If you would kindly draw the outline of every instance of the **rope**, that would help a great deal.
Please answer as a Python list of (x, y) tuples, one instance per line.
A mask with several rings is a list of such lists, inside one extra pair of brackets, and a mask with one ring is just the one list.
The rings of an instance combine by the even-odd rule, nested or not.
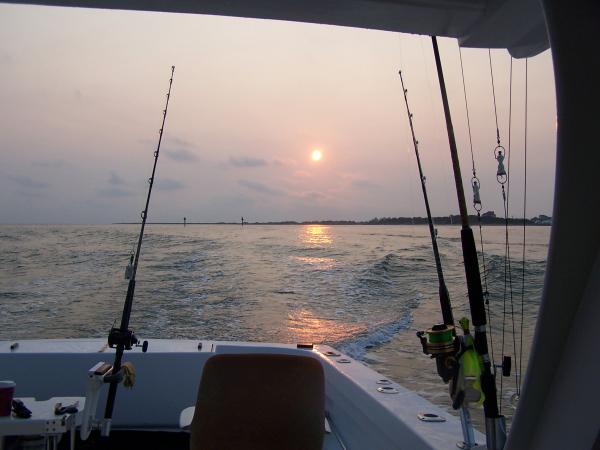
[(527, 143), (528, 121), (528, 61), (526, 58), (525, 63), (525, 115), (524, 138), (524, 183), (523, 206), (523, 233), (522, 256), (522, 275), (521, 298), (521, 313), (520, 336), (520, 346), (518, 366), (519, 382), (517, 389), (517, 394), (520, 398), (522, 379), (522, 367), (523, 345), (523, 332), (524, 310), (525, 269), (526, 234), (526, 211), (527, 189)]

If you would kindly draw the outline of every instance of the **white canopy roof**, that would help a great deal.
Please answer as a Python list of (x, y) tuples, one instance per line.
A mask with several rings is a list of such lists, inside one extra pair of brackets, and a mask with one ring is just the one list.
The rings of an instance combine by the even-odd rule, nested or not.
[(532, 56), (548, 48), (548, 40), (541, 6), (537, 0), (301, 0), (78, 0), (0, 0), (11, 3), (132, 10), (172, 12), (286, 20), (292, 21), (336, 25), (457, 38), (462, 47), (495, 48), (507, 48), (514, 57), (527, 57)]

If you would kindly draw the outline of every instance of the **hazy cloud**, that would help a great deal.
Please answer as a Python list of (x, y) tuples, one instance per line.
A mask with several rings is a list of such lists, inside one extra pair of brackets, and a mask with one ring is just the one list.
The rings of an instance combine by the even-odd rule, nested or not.
[(255, 199), (249, 196), (241, 194), (242, 195), (230, 195), (218, 196), (211, 199), (209, 203), (212, 207), (216, 209), (231, 210), (237, 210), (241, 208), (245, 208), (255, 203)]
[(170, 191), (182, 189), (186, 187), (185, 184), (177, 180), (167, 178), (157, 179), (155, 186), (158, 190), (166, 191)]
[(300, 197), (305, 199), (308, 200), (314, 200), (312, 201), (321, 200), (327, 198), (327, 196), (322, 193), (312, 191), (314, 192), (308, 192), (301, 195)]
[(358, 180), (353, 180), (351, 184), (354, 188), (355, 187), (363, 189), (372, 189), (377, 188), (380, 186), (379, 185), (375, 183), (365, 179), (356, 179)]
[(109, 180), (109, 184), (114, 185), (123, 185), (127, 184), (125, 180), (115, 173), (113, 172), (111, 172)]
[(12, 64), (15, 60), (15, 59), (12, 55), (7, 52), (3, 50), (0, 50), (0, 63), (2, 63), (4, 65)]
[(195, 147), (195, 146), (192, 142), (176, 137), (169, 137), (166, 141), (167, 143), (177, 145), (175, 146), (184, 147)]
[(298, 162), (292, 159), (284, 159), (278, 158), (273, 160), (273, 165), (281, 167), (285, 167), (296, 166)]
[(175, 161), (187, 162), (196, 161), (199, 159), (195, 154), (188, 150), (184, 149), (176, 149), (174, 150), (165, 150), (165, 153), (168, 158)]
[(49, 187), (48, 183), (43, 182), (24, 176), (12, 175), (8, 175), (7, 178), (11, 180), (21, 187), (31, 189), (41, 189)]
[(58, 159), (54, 160), (49, 160), (35, 161), (30, 164), (35, 167), (52, 168), (59, 168), (65, 166), (66, 164), (63, 160)]
[[(164, 146), (188, 148), (194, 148), (197, 146), (193, 142), (182, 139), (177, 137), (165, 136), (162, 142)], [(157, 141), (153, 139), (143, 138), (138, 140), (138, 142), (145, 145), (150, 145), (155, 146), (157, 145)]]
[(110, 187), (112, 188), (102, 189), (98, 190), (99, 195), (106, 197), (124, 197), (131, 196), (132, 192), (128, 190), (123, 189), (116, 187)]
[(17, 194), (28, 198), (39, 198), (44, 197), (44, 193), (43, 195), (40, 191), (33, 191), (19, 190), (18, 189)]
[(243, 186), (254, 191), (264, 194), (277, 196), (285, 194), (280, 190), (272, 188), (262, 183), (248, 180), (239, 180), (238, 183)]
[(110, 187), (98, 190), (99, 195), (106, 197), (110, 197), (114, 198), (131, 196), (133, 192), (125, 188), (128, 184), (127, 181), (111, 170), (110, 175), (108, 182), (109, 186)]
[(306, 171), (302, 170), (297, 170), (299, 171), (295, 171), (293, 175), (296, 177), (303, 178), (308, 178), (312, 177), (312, 174)]
[(269, 164), (263, 159), (251, 157), (241, 157), (237, 158), (231, 157), (229, 159), (229, 164), (235, 167), (248, 168), (266, 166)]

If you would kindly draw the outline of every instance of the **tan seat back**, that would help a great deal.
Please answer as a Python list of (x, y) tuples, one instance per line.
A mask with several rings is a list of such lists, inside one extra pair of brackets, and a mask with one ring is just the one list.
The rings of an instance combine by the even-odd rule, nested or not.
[(324, 380), (323, 369), (319, 361), (311, 357), (269, 354), (224, 354), (210, 357), (205, 364), (200, 384), (194, 416), (191, 427), (190, 449), (194, 450), (261, 449), (276, 449), (321, 450), (324, 436)]

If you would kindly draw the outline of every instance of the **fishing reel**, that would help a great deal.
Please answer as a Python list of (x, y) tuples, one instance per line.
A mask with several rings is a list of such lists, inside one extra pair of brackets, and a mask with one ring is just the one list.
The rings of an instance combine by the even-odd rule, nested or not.
[(108, 337), (108, 344), (110, 348), (116, 348), (119, 344), (123, 344), (125, 350), (130, 350), (134, 347), (141, 347), (143, 353), (147, 352), (148, 346), (148, 341), (144, 340), (141, 344), (140, 342), (132, 330), (121, 331), (121, 329), (116, 327), (112, 327)]
[(459, 344), (456, 338), (456, 333), (454, 325), (438, 324), (426, 330), (417, 332), (417, 336), (420, 340), (424, 353), (435, 359), (438, 373), (445, 383), (449, 382), (454, 376), (458, 367), (456, 356), (459, 350)]

